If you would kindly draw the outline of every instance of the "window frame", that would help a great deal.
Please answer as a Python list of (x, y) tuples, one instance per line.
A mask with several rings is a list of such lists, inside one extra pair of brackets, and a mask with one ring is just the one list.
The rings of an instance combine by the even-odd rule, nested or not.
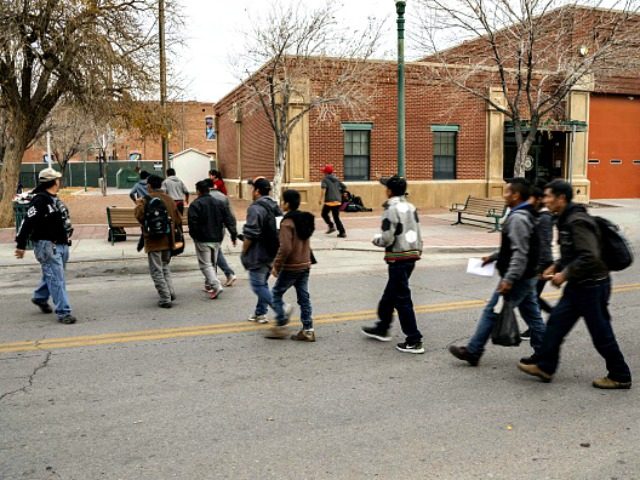
[[(432, 139), (432, 180), (457, 180), (458, 135), (461, 128), (457, 125), (431, 125)], [(441, 162), (448, 160), (452, 163), (452, 169), (443, 170), (442, 168), (438, 168)]]
[[(341, 125), (343, 132), (343, 168), (345, 181), (371, 181), (371, 137), (372, 123), (365, 123), (345, 122)], [(362, 162), (366, 162), (366, 166), (358, 165), (352, 165), (351, 162)], [(353, 175), (351, 173), (352, 171), (363, 172)]]

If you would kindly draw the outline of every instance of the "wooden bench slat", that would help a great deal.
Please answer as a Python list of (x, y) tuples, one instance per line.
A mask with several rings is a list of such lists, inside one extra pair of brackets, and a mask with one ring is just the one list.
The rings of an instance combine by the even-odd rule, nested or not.
[[(476, 197), (469, 195), (464, 204), (454, 204), (449, 210), (456, 212), (458, 216), (458, 220), (453, 225), (463, 223), (461, 219), (493, 225), (494, 230), (500, 230), (500, 225), (499, 220), (506, 214), (506, 207), (503, 201)], [(482, 219), (468, 218), (468, 215), (480, 217)], [(491, 217), (494, 220), (486, 220)]]

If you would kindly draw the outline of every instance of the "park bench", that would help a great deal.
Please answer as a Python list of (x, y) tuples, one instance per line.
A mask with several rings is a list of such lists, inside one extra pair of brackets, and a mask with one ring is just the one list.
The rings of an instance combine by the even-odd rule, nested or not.
[(493, 226), (492, 232), (501, 230), (500, 220), (505, 216), (507, 208), (503, 200), (495, 200), (484, 198), (480, 198), (469, 195), (464, 204), (457, 203), (452, 205), (449, 211), (456, 212), (458, 216), (457, 221), (451, 225), (463, 224), (462, 220), (487, 224)]
[(134, 207), (120, 207), (112, 206), (106, 208), (108, 225), (108, 239), (112, 245), (119, 239), (126, 239), (126, 235), (125, 228), (141, 227), (134, 214)]

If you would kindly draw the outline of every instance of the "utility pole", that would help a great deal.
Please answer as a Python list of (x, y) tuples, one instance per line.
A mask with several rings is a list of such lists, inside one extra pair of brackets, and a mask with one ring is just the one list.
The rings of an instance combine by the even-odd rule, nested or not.
[(167, 95), (166, 72), (165, 30), (165, 0), (159, 0), (159, 38), (160, 60), (160, 103), (163, 117), (162, 146), (162, 167), (163, 175), (166, 175), (166, 171), (168, 168), (168, 135), (166, 121), (166, 99)]
[(404, 17), (406, 5), (406, 0), (396, 0), (397, 26), (398, 57), (397, 62), (398, 66), (397, 79), (397, 111), (398, 115), (397, 124), (397, 142), (398, 150), (397, 154), (398, 172), (398, 176), (405, 177), (405, 76), (404, 53), (404, 39), (405, 21)]

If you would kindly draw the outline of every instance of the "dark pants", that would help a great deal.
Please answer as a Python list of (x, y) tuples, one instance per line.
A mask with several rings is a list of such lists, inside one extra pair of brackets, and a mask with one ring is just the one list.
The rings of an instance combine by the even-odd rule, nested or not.
[(560, 347), (564, 339), (580, 317), (584, 317), (585, 322), (593, 343), (598, 352), (605, 360), (609, 378), (616, 381), (623, 382), (631, 381), (631, 374), (618, 345), (612, 327), (608, 306), (611, 290), (610, 280), (606, 279), (586, 285), (567, 284), (562, 297), (552, 311), (548, 321), (538, 364), (539, 368), (550, 374), (554, 374), (558, 367)]
[(541, 311), (543, 311), (550, 314), (553, 308), (548, 302), (541, 298), (541, 295), (547, 282), (547, 279), (539, 279), (536, 286), (536, 290), (538, 301), (539, 306)]
[(415, 266), (415, 261), (403, 261), (388, 263), (388, 281), (381, 299), (378, 306), (378, 314), (379, 320), (377, 324), (378, 328), (384, 331), (388, 330), (392, 322), (394, 309), (397, 311), (402, 330), (406, 337), (407, 343), (414, 344), (421, 341), (422, 335), (418, 329), (409, 286), (409, 280)]
[[(332, 206), (324, 205), (322, 209), (321, 215), (326, 224), (333, 229), (335, 221), (335, 226), (340, 234), (346, 233), (344, 227), (339, 217), (340, 209), (340, 205)], [(329, 216), (329, 212), (331, 212), (333, 219), (333, 223)]]

